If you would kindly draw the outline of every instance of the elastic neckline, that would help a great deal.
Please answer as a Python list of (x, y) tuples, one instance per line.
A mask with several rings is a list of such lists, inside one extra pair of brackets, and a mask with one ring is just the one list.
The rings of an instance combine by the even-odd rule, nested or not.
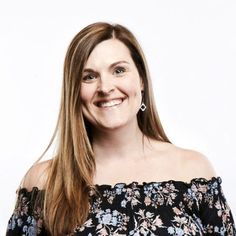
[[(195, 184), (201, 183), (202, 184), (212, 184), (216, 182), (219, 184), (223, 183), (222, 182), (222, 180), (220, 176), (214, 176), (209, 179), (207, 179), (203, 177), (199, 177), (191, 179), (189, 182), (182, 181), (180, 180), (176, 180), (172, 179), (163, 181), (155, 181), (145, 182), (140, 183), (136, 181), (133, 181), (129, 183), (120, 182), (113, 185), (109, 184), (96, 184), (91, 186), (95, 187), (98, 189), (107, 189), (126, 188), (138, 187), (141, 188), (147, 186), (153, 185), (157, 185), (176, 184), (185, 185), (189, 187)], [(32, 193), (37, 192), (45, 192), (45, 189), (39, 189), (38, 187), (34, 186), (31, 190), (27, 190), (29, 189), (23, 187), (19, 188), (19, 192), (21, 193), (22, 192)]]
[(145, 181), (140, 183), (137, 181), (133, 181), (129, 183), (120, 182), (113, 185), (109, 184), (99, 184), (91, 185), (99, 189), (109, 189), (122, 188), (139, 187), (141, 188), (146, 186), (153, 185), (164, 185), (173, 183), (174, 184), (182, 184), (188, 186), (199, 183), (206, 184), (211, 184), (215, 182), (219, 183), (220, 185), (222, 182), (222, 180), (220, 176), (214, 176), (209, 179), (207, 179), (203, 177), (199, 177), (193, 178), (188, 182), (177, 180), (172, 179), (163, 181), (155, 181), (145, 182)]

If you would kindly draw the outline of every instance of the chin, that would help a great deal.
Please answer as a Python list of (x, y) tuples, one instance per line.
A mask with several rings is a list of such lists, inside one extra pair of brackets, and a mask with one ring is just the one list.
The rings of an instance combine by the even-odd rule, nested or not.
[(113, 124), (109, 125), (105, 124), (107, 125), (101, 127), (103, 128), (101, 129), (114, 130), (124, 127), (124, 124)]
[(128, 124), (125, 122), (105, 122), (103, 125), (102, 122), (99, 126), (99, 129), (102, 130), (116, 130), (120, 128), (124, 127)]

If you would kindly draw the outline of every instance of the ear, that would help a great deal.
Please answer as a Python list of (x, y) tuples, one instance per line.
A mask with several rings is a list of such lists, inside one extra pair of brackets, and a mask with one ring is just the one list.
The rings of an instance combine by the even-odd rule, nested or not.
[(140, 76), (140, 87), (141, 91), (144, 91), (144, 83), (142, 78)]

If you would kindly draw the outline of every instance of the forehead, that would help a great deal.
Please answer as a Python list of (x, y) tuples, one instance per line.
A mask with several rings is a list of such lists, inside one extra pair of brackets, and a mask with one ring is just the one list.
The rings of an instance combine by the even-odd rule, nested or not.
[(97, 45), (96, 46), (91, 53), (85, 65), (85, 68), (108, 66), (113, 63), (117, 61), (121, 61), (124, 60), (129, 62), (132, 63), (133, 61), (131, 57), (129, 49), (127, 48), (125, 44), (120, 41), (116, 39), (109, 39), (104, 41), (103, 41)]

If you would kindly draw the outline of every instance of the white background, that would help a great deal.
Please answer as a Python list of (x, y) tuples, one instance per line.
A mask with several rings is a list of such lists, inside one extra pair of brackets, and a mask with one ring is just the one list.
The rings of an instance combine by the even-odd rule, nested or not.
[(23, 175), (33, 162), (39, 157), (49, 141), (55, 126), (58, 113), (62, 75), (63, 61), (68, 44), (76, 33), (85, 26), (96, 21), (104, 21), (123, 24), (129, 28), (137, 37), (143, 48), (148, 61), (155, 91), (155, 95), (158, 111), (165, 130), (169, 138), (175, 145), (200, 151), (207, 156), (215, 168), (217, 173), (223, 180), (222, 185), (229, 204), (234, 214), (236, 214), (235, 161), (236, 157), (235, 140), (236, 127), (235, 96), (236, 62), (236, 2), (224, 0), (173, 1), (129, 1), (125, 0), (115, 1), (22, 1), (0, 1), (0, 106), (1, 110), (0, 121), (0, 182), (1, 186), (0, 203), (0, 235), (4, 235), (8, 220), (13, 210), (15, 198), (15, 191)]

